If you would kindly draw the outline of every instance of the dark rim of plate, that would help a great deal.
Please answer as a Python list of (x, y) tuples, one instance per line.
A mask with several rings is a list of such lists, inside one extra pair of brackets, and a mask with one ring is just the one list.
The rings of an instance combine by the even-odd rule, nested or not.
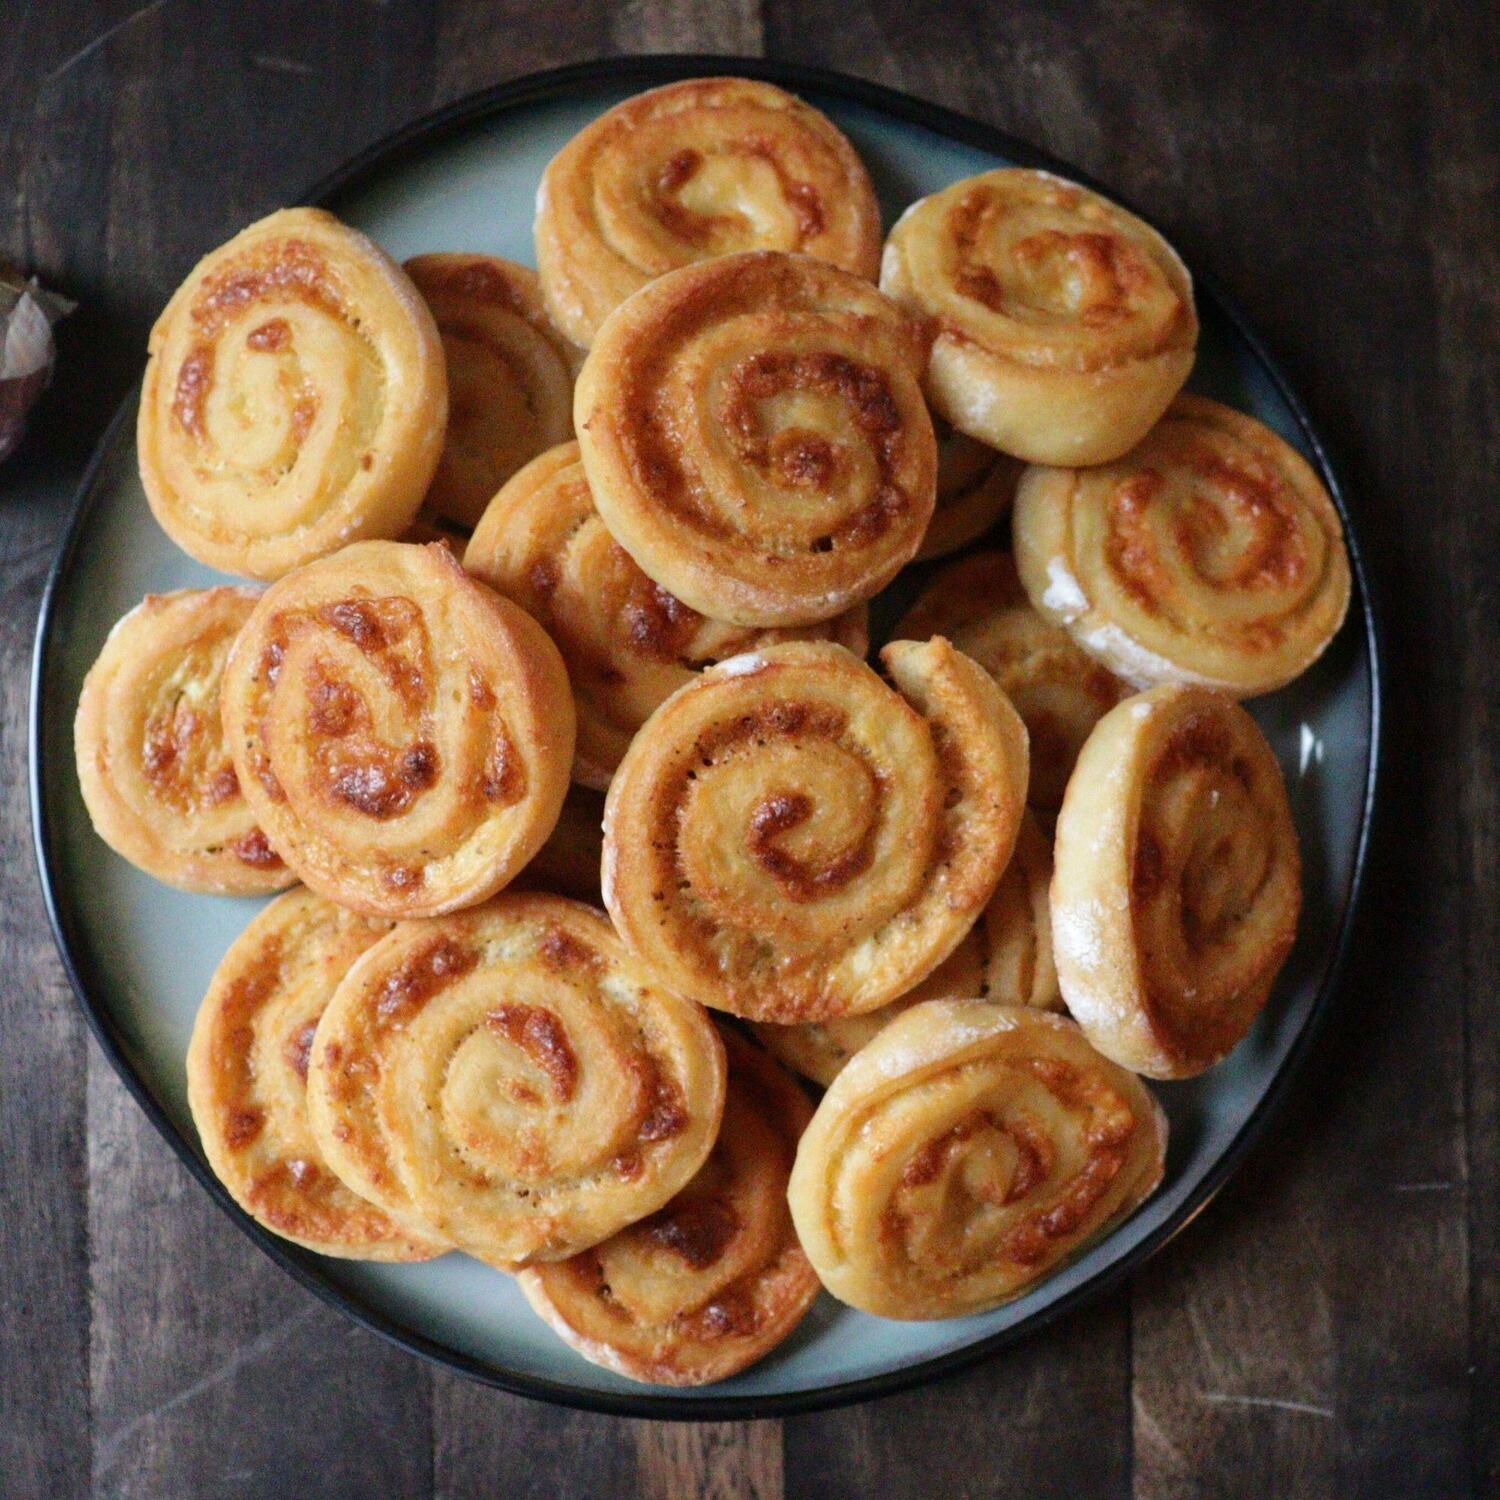
[[(320, 1258), (273, 1236), (240, 1209), (132, 1068), (113, 1017), (99, 1001), (70, 903), (58, 893), (54, 830), (49, 819), (49, 769), (42, 757), (44, 700), (59, 595), (98, 491), (99, 477), (134, 410), (136, 397), (127, 397), (100, 441), (78, 490), (70, 525), (43, 594), (33, 660), (29, 744), (34, 843), (45, 906), (65, 971), (99, 1046), (135, 1100), (207, 1193), (273, 1261), (321, 1300), (395, 1345), (487, 1385), (560, 1405), (632, 1417), (701, 1420), (769, 1418), (836, 1407), (908, 1389), (973, 1365), (1113, 1288), (1154, 1255), (1202, 1210), (1245, 1159), (1279, 1109), (1329, 1011), (1346, 963), (1370, 849), (1381, 755), (1384, 625), (1338, 471), (1290, 382), (1232, 299), (1194, 268), (1200, 298), (1217, 307), (1268, 374), (1293, 416), (1342, 517), (1357, 586), (1370, 673), (1370, 754), (1353, 869), (1330, 961), (1307, 1019), (1257, 1106), (1197, 1187), (1165, 1222), (1088, 1280), (1016, 1324), (954, 1351), (864, 1379), (780, 1394), (689, 1397), (667, 1391), (601, 1392), (497, 1368), (432, 1340), (330, 1283), (318, 1269)], [(846, 101), (1024, 165), (1048, 169), (1124, 200), (1069, 164), (998, 129), (893, 89), (829, 70), (756, 58), (690, 54), (599, 59), (521, 77), (450, 103), (371, 146), (311, 188), (300, 201), (324, 204), (422, 149), (491, 115), (613, 85), (656, 85), (694, 76), (739, 75)]]

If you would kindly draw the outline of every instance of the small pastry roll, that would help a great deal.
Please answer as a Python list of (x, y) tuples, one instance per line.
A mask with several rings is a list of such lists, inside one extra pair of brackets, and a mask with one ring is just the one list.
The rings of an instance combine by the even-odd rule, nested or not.
[(914, 323), (866, 281), (806, 258), (766, 252), (725, 257), (671, 273), (645, 287), (612, 315), (594, 343), (576, 387), (575, 418), (585, 468), (604, 524), (649, 577), (701, 614), (743, 626), (796, 626), (829, 619), (871, 596), (915, 555), (934, 509), (937, 446), (919, 385), (920, 345)]
[(575, 783), (568, 788), (556, 826), (516, 880), (532, 891), (551, 891), (599, 906), (599, 865), (604, 856), (604, 793)]
[(596, 511), (576, 443), (568, 443), (534, 460), (493, 498), (464, 555), (465, 569), (527, 610), (547, 629), (567, 662), (579, 718), (573, 777), (591, 788), (605, 789), (636, 732), (660, 703), (691, 680), (701, 667), (784, 639), (830, 637), (862, 656), (868, 648), (867, 610), (862, 604), (822, 626), (778, 630), (738, 627), (706, 619), (650, 580), (611, 536)]
[(799, 1025), (751, 1024), (757, 1039), (782, 1063), (822, 1086), (830, 1084), (851, 1057), (900, 1014), (932, 998), (979, 997), (992, 1003), (1058, 1009), (1062, 1004), (1052, 952), (1049, 893), (1052, 870), (1051, 846), (1029, 814), (1022, 819), (1011, 860), (978, 922), (942, 964), (904, 997), (874, 1011)]
[(1101, 716), (1130, 693), (1130, 687), (1076, 645), (1067, 632), (1034, 609), (1019, 581), (1013, 559), (1003, 552), (983, 552), (961, 559), (936, 574), (895, 629), (898, 636), (919, 639), (940, 633), (983, 666), (1005, 691), (1027, 728), (1030, 740), (1029, 804), (1049, 824), (1055, 818), (1080, 748)]
[(354, 961), (392, 928), (391, 921), (360, 918), (304, 888), (284, 894), (255, 917), (221, 960), (198, 1012), (187, 1057), (188, 1100), (209, 1165), (240, 1206), (266, 1228), (311, 1250), (338, 1257), (398, 1261), (428, 1259), (448, 1248), (422, 1232), (401, 1224), (339, 1180), (320, 1151), (309, 1126), (306, 1097), (309, 1058), (318, 1022), (337, 984)]
[(985, 1311), (1020, 1295), (1149, 1197), (1163, 1176), (1167, 1126), (1157, 1102), (1140, 1080), (1093, 1051), (1074, 1021), (1048, 1012), (961, 1000), (934, 1000), (904, 1013), (859, 1053), (832, 1083), (803, 1136), (791, 1177), (789, 1199), (797, 1234), (826, 1289), (852, 1306), (890, 1319), (931, 1320)]
[(431, 309), (440, 334), (446, 363), (449, 407), (446, 441), (425, 503), (465, 528), (472, 528), (499, 487), (535, 455), (571, 438), (573, 386), (582, 352), (564, 339), (548, 318), (536, 272), (510, 261), (477, 254), (436, 253), (408, 259), (404, 267)]
[(372, 542), (353, 545), (276, 583), (261, 598), (229, 656), (223, 690), (224, 726), (242, 788), (271, 844), (305, 882), (328, 897), (365, 914), (397, 917), (439, 914), (477, 903), (504, 886), (538, 850), (560, 815), (573, 748), (574, 714), (564, 663), (541, 627), (517, 607), (468, 577), (447, 546)]
[(1128, 450), (1150, 428), (1181, 387), (1194, 363), (1198, 326), (1189, 274), (1171, 247), (1149, 226), (1106, 199), (1048, 173), (1011, 167), (965, 179), (912, 205), (893, 228), (884, 248), (880, 284), (889, 295), (929, 320), (933, 336), (926, 386), (935, 410), (962, 432), (1032, 463), (1083, 465), (1107, 462)]
[(1103, 717), (1082, 751), (1058, 821), (1052, 900), (1054, 949), (1061, 989), (1069, 1009), (1101, 1053), (1137, 1072), (1160, 1078), (1191, 1077), (1219, 1061), (1240, 1041), (1262, 1008), (1295, 937), (1302, 893), (1298, 846), (1283, 780), (1273, 752), (1249, 714), (1221, 693), (1170, 684), (1126, 701)]
[(394, 1213), (408, 1212), (465, 1251), (502, 1269), (575, 1255), (661, 1207), (691, 1179), (714, 1145), (724, 1104), (725, 1064), (722, 1043), (702, 1007), (655, 990), (627, 955), (601, 912), (554, 895), (508, 893), (480, 908), (449, 918), (402, 924), (349, 970), (318, 1026), (309, 1075), (309, 1106), (316, 1138), (343, 1179)]
[(152, 332), (136, 433), (141, 479), (153, 512), (167, 534), (195, 559), (228, 572), (272, 580), (355, 539), (400, 536), (415, 515), (439, 459), (447, 413), (446, 381), (437, 327), (410, 280), (376, 245), (320, 209), (293, 208), (263, 218), (200, 261), (163, 311)]
[(556, 323), (572, 341), (587, 348), (607, 314), (648, 281), (677, 267), (727, 253), (760, 249), (801, 253), (874, 281), (880, 257), (880, 214), (869, 176), (846, 138), (821, 113), (773, 85), (734, 77), (682, 81), (641, 94), (608, 111), (573, 139), (547, 167), (539, 191), (535, 226), (537, 257), (549, 308)]
[(114, 851), (155, 878), (188, 891), (228, 895), (262, 894), (290, 885), (296, 878), (266, 840), (243, 793), (220, 727), (221, 674), (232, 643), (253, 610), (258, 594), (249, 588), (219, 587), (149, 596), (117, 623), (85, 680), (75, 720), (75, 751), (80, 787), (95, 830)]
[(1010, 510), (1022, 467), (1020, 461), (987, 447), (940, 421), (935, 423), (938, 445), (938, 462), (935, 511), (915, 560), (926, 561), (957, 551), (979, 537)]
[(849, 652), (829, 642), (791, 642), (718, 664), (667, 700), (637, 735), (606, 797), (603, 896), (623, 939), (668, 989), (753, 1020), (790, 1023), (872, 1011), (912, 989), (958, 946), (990, 898), (1011, 854), (1025, 802), (1026, 731), (986, 673), (940, 638), (926, 643), (894, 642), (881, 653), (894, 688)]
[(763, 1053), (728, 1031), (722, 1033), (730, 1063), (723, 1121), (713, 1152), (691, 1182), (666, 1206), (578, 1256), (521, 1270), (518, 1281), (530, 1304), (571, 1347), (592, 1362), (640, 1382), (672, 1386), (702, 1385), (727, 1378), (761, 1359), (790, 1335), (815, 1299), (820, 1285), (793, 1231), (785, 1194), (798, 1140), (813, 1111), (803, 1091)]
[(1021, 480), (1013, 521), (1015, 554), (1022, 581), (1037, 608), (1118, 675), (1142, 688), (1170, 681), (1193, 682), (1245, 697), (1275, 690), (1300, 675), (1320, 656), (1344, 620), (1350, 596), (1350, 568), (1339, 516), (1323, 484), (1300, 454), (1263, 424), (1206, 398), (1184, 395), (1141, 443), (1117, 462), (1094, 470), (1030, 468)]

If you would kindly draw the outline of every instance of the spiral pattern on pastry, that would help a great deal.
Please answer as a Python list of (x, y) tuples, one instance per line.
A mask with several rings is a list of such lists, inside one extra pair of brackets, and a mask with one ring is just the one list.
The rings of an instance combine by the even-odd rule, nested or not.
[(981, 173), (912, 204), (893, 228), (884, 249), (880, 285), (890, 295), (928, 320), (933, 338), (926, 385), (935, 410), (961, 431), (1030, 463), (1102, 464), (1127, 451), (1152, 425), (1184, 383), (1194, 361), (1198, 326), (1189, 274), (1173, 250), (1152, 227), (1095, 193), (1045, 172), (1010, 167)]
[(244, 795), (221, 730), (219, 685), (229, 649), (256, 604), (257, 592), (246, 588), (221, 587), (149, 596), (116, 624), (85, 680), (75, 720), (74, 743), (80, 787), (95, 830), (119, 855), (158, 879), (188, 891), (232, 895), (261, 894), (284, 887), (296, 879), (265, 838)]
[(464, 527), (472, 529), (499, 488), (533, 457), (571, 438), (573, 387), (582, 354), (557, 331), (547, 314), (538, 277), (531, 269), (500, 258), (474, 254), (434, 253), (411, 258), (404, 267), (431, 309), (441, 337), (446, 367), (449, 404), (446, 439), (425, 504)]
[(538, 457), (503, 488), (485, 512), (464, 556), (465, 569), (527, 610), (548, 630), (568, 665), (578, 716), (574, 779), (604, 790), (638, 729), (662, 702), (708, 664), (790, 638), (831, 638), (862, 656), (868, 647), (867, 610), (862, 604), (822, 626), (778, 630), (737, 627), (704, 618), (649, 579), (611, 536), (596, 510), (575, 442)]
[(1137, 1072), (1162, 1079), (1201, 1073), (1233, 1049), (1259, 1014), (1294, 940), (1302, 895), (1298, 845), (1282, 775), (1270, 746), (1246, 711), (1223, 694), (1191, 686), (1168, 685), (1125, 701), (1102, 719), (1081, 754), (1058, 821), (1052, 899), (1054, 950), (1062, 992), (1069, 1008), (1100, 1052)]
[(1120, 676), (1142, 688), (1170, 681), (1193, 682), (1245, 697), (1271, 691), (1299, 676), (1321, 655), (1345, 618), (1351, 590), (1350, 568), (1338, 511), (1311, 466), (1288, 443), (1258, 421), (1206, 398), (1183, 395), (1141, 443), (1113, 465), (1087, 470), (1029, 469), (1020, 484), (1014, 517), (1014, 544), (1021, 578), (1035, 605)]
[(727, 1378), (762, 1358), (789, 1336), (816, 1298), (820, 1284), (795, 1236), (786, 1199), (787, 1184), (799, 1137), (813, 1113), (805, 1094), (763, 1053), (726, 1030), (723, 1035), (729, 1062), (723, 1122), (714, 1149), (691, 1182), (663, 1208), (576, 1257), (520, 1271), (519, 1283), (530, 1304), (568, 1344), (592, 1362), (644, 1383), (677, 1386), (701, 1385)]
[(797, 1025), (752, 1024), (756, 1037), (780, 1062), (826, 1088), (850, 1059), (898, 1015), (930, 999), (975, 997), (994, 1004), (1027, 1005), (1056, 1010), (1062, 1004), (1052, 952), (1049, 891), (1052, 869), (1051, 845), (1028, 813), (1022, 820), (1012, 855), (1000, 882), (976, 924), (947, 958), (910, 992), (890, 1004), (870, 1012)]
[(935, 510), (915, 560), (926, 561), (955, 552), (976, 539), (1010, 511), (1022, 467), (1020, 461), (978, 442), (939, 420), (935, 423), (938, 457)]
[(961, 1000), (936, 1000), (907, 1011), (864, 1048), (833, 1081), (801, 1140), (788, 1195), (798, 1236), (826, 1289), (845, 1303), (881, 1316), (905, 1320), (948, 1318), (983, 1311), (1017, 1297), (1147, 1198), (1163, 1178), (1167, 1126), (1161, 1110), (1141, 1080), (1094, 1052), (1074, 1022), (1050, 1012)]
[(659, 708), (633, 743), (606, 797), (603, 896), (623, 939), (667, 988), (750, 1019), (788, 1023), (865, 1012), (890, 1002), (925, 978), (960, 942), (991, 896), (1012, 850), (1025, 802), (1026, 731), (992, 680), (945, 641), (891, 643), (881, 655), (895, 689), (842, 647), (822, 642), (789, 642), (712, 667)]
[(642, 289), (609, 318), (586, 359), (576, 391), (575, 422), (594, 501), (606, 526), (649, 577), (706, 617), (752, 626), (802, 625), (831, 618), (876, 593), (916, 553), (933, 512), (937, 446), (919, 383), (920, 345), (913, 321), (866, 281), (804, 257), (762, 252), (721, 258), (670, 273)]
[(241, 785), (271, 844), (308, 886), (365, 914), (400, 917), (439, 914), (477, 903), (501, 888), (535, 854), (556, 821), (568, 784), (574, 715), (565, 666), (545, 632), (519, 608), (468, 577), (446, 545), (364, 542), (304, 568), (265, 592), (229, 656), (223, 690), (224, 725)]
[(309, 1077), (310, 1119), (323, 1150), (345, 1181), (396, 1213), (407, 1213), (476, 1257), (505, 1269), (575, 1255), (661, 1207), (693, 1177), (714, 1145), (724, 1104), (725, 1066), (722, 1043), (702, 1007), (653, 989), (627, 955), (601, 912), (554, 895), (506, 893), (482, 907), (447, 918), (402, 924), (351, 968), (318, 1025)]
[(153, 512), (167, 534), (195, 559), (228, 572), (272, 580), (353, 540), (399, 536), (415, 515), (439, 459), (447, 410), (446, 379), (437, 327), (411, 281), (377, 246), (321, 209), (293, 208), (263, 218), (203, 259), (176, 292), (153, 328), (137, 426), (139, 472)]
[(1028, 729), (1030, 748), (1029, 804), (1048, 824), (1055, 817), (1080, 749), (1100, 717), (1130, 692), (1129, 686), (1080, 648), (1065, 630), (1034, 609), (1019, 581), (1011, 555), (984, 551), (956, 561), (936, 574), (895, 628), (898, 636), (918, 639), (941, 633), (988, 671), (1006, 693)]
[(538, 196), (535, 236), (541, 278), (553, 319), (572, 341), (587, 348), (608, 314), (650, 279), (687, 264), (728, 253), (764, 249), (806, 254), (873, 281), (879, 268), (880, 213), (868, 174), (847, 140), (824, 115), (771, 84), (736, 78), (686, 80), (641, 94), (608, 111), (571, 141), (546, 168)]
[(400, 1224), (342, 1182), (320, 1151), (309, 1124), (306, 1097), (309, 1057), (319, 1021), (339, 981), (355, 960), (391, 929), (391, 921), (362, 918), (303, 888), (283, 895), (255, 917), (221, 959), (198, 1012), (187, 1057), (188, 1100), (210, 1167), (240, 1206), (266, 1228), (305, 1247), (331, 1256), (381, 1260), (418, 1260), (438, 1254), (447, 1247)]

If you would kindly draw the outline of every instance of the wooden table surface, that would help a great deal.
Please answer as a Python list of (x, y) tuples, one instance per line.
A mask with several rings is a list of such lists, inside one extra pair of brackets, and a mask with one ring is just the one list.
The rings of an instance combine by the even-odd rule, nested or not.
[[(1500, 782), (1500, 131), (1500, 13), (1493, 5), (1389, 3), (1060, 3), (1056, 0), (579, 0), (218, 4), (0, 0), (0, 249), (82, 303), (62, 333), (62, 372), (26, 445), (0, 472), (0, 741), (6, 790), (0, 826), (0, 1496), (30, 1497), (656, 1497), (1448, 1496), (1500, 1493), (1500, 1367), (1497, 789)], [(614, 51), (749, 52), (848, 69), (976, 115), (1072, 159), (1137, 202), (1243, 303), (1342, 450), (1373, 562), (1387, 590), (1393, 663), (1386, 824), (1348, 989), (1286, 1113), (1237, 1179), (1132, 1285), (963, 1377), (854, 1409), (775, 1422), (689, 1426), (570, 1414), (442, 1374), (357, 1330), (285, 1278), (206, 1201), (93, 1047), (55, 958), (33, 872), (24, 781), (26, 688), (36, 605), (82, 462), (139, 366), (151, 317), (196, 257), (378, 137), (441, 102), (524, 72)]]

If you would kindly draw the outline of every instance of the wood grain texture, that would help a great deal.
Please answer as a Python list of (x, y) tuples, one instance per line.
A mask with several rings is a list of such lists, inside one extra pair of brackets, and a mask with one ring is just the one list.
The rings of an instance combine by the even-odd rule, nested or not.
[(0, 809), (0, 961), (20, 979), (0, 1010), (0, 1490), (17, 1496), (759, 1496), (1415, 1496), (1500, 1495), (1500, 1083), (1496, 1083), (1500, 808), (1500, 513), (1491, 496), (1500, 461), (1500, 16), (1458, 1), (1207, 8), (1187, 0), (1016, 0), (722, 0), (575, 4), (335, 0), (318, 4), (0, 2), (0, 247), (83, 302), (62, 333), (63, 375), (23, 450), (0, 473), (0, 755), (10, 788), (22, 780), (29, 637), (43, 574), (88, 449), (137, 370), (151, 316), (197, 255), (392, 127), (446, 100), (517, 74), (615, 50), (748, 51), (845, 68), (975, 114), (1077, 161), (1143, 207), (1242, 301), (1340, 446), (1391, 607), (1394, 664), (1390, 815), (1346, 997), (1287, 1113), (1247, 1169), (1128, 1293), (1120, 1293), (965, 1376), (851, 1411), (766, 1423), (678, 1427), (559, 1412), (436, 1373), (351, 1329), (284, 1278), (205, 1202), (86, 1040), (45, 934), (20, 797)]

